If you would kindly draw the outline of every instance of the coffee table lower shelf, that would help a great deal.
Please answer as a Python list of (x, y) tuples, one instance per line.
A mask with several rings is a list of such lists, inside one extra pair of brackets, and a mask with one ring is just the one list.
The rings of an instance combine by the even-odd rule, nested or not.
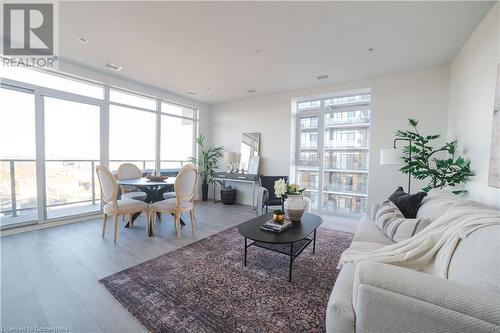
[(289, 265), (289, 282), (293, 281), (292, 280), (292, 272), (293, 262), (309, 245), (309, 244), (313, 243), (313, 249), (312, 253), (315, 254), (316, 228), (313, 232), (313, 238), (305, 238), (301, 240), (295, 242), (287, 243), (269, 243), (258, 241), (253, 241), (248, 245), (248, 239), (249, 238), (245, 237), (244, 264), (244, 266), (247, 266), (247, 249), (252, 246), (258, 247), (289, 256), (290, 260)]

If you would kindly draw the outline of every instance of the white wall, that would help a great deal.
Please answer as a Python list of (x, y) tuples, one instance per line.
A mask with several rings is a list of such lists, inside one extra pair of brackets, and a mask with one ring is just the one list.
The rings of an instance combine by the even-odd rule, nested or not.
[(459, 151), (469, 158), (472, 162), (471, 166), (476, 175), (467, 185), (472, 198), (491, 206), (500, 207), (500, 189), (493, 188), (488, 186), (488, 174), (493, 112), (497, 71), (497, 67), (500, 62), (500, 4), (497, 3), (483, 20), (455, 58), (450, 67), (450, 82), (448, 131), (448, 138), (451, 140), (457, 138), (459, 145)]
[[(208, 124), (210, 142), (223, 146), (230, 151), (239, 151), (241, 132), (261, 132), (261, 173), (267, 175), (288, 175), (290, 169), (291, 111), (292, 99), (358, 89), (371, 88), (372, 94), (372, 107), (371, 148), (369, 175), (369, 202), (384, 200), (399, 184), (406, 187), (407, 177), (399, 172), (396, 167), (379, 165), (379, 152), (381, 148), (391, 147), (395, 129), (406, 128), (408, 117), (418, 118), (421, 123), (421, 130), (426, 133), (441, 133), (446, 136), (448, 100), (448, 66), (401, 73), (358, 81), (287, 92), (231, 102), (210, 107)], [(251, 201), (249, 193), (240, 191), (238, 201), (247, 204)], [(413, 180), (413, 189), (420, 188)]]

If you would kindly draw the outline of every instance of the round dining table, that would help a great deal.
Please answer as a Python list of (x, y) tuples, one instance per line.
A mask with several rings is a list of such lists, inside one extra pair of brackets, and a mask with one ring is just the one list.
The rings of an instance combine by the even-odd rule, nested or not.
[[(144, 177), (137, 178), (121, 179), (117, 180), (117, 184), (125, 186), (133, 186), (146, 193), (147, 197), (146, 196), (145, 202), (149, 203), (153, 203), (158, 201), (163, 200), (163, 192), (173, 191), (176, 177), (169, 177), (162, 181), (154, 180), (150, 180)], [(141, 213), (135, 213), (132, 217), (133, 222)], [(125, 224), (125, 228), (129, 228), (129, 223)], [(181, 224), (184, 225), (185, 224), (181, 218)]]

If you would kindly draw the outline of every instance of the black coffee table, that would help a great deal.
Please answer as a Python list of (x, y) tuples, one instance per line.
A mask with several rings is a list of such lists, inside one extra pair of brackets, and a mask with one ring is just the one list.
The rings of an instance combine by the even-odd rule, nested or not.
[[(301, 222), (294, 222), (292, 227), (280, 233), (275, 233), (259, 229), (263, 224), (271, 219), (273, 214), (269, 213), (264, 215), (259, 216), (243, 223), (238, 226), (238, 231), (245, 238), (244, 259), (245, 267), (247, 263), (247, 249), (252, 245), (272, 251), (284, 254), (290, 256), (289, 271), (289, 282), (291, 282), (292, 276), (292, 268), (293, 262), (304, 250), (312, 241), (313, 245), (312, 253), (315, 253), (316, 230), (322, 223), (322, 218), (314, 214), (304, 213)], [(247, 244), (247, 239), (253, 240), (253, 243)], [(313, 235), (312, 239), (308, 236)]]

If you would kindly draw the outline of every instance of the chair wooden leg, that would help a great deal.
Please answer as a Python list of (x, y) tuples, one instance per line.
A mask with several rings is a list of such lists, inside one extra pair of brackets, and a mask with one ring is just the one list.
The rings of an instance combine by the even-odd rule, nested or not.
[(117, 240), (117, 236), (118, 222), (118, 215), (114, 215), (114, 242), (115, 244)]
[(176, 235), (177, 240), (181, 238), (180, 231), (180, 220), (181, 214), (177, 212), (176, 211), (175, 218)]
[(102, 238), (104, 238), (105, 234), (106, 226), (107, 218), (107, 214), (104, 213), (103, 215), (102, 230)]
[(151, 210), (149, 213), (149, 226), (151, 229), (152, 234), (156, 233), (155, 232), (155, 229), (156, 215), (154, 210)]
[(151, 228), (149, 214), (149, 210), (145, 211), (146, 218), (147, 234), (148, 236), (152, 233), (150, 232)]
[(194, 210), (191, 210), (190, 213), (190, 218), (192, 226), (192, 231), (195, 232), (195, 221)]
[(128, 215), (129, 219), (129, 224), (131, 229), (133, 227), (132, 214), (133, 213), (129, 213)]

